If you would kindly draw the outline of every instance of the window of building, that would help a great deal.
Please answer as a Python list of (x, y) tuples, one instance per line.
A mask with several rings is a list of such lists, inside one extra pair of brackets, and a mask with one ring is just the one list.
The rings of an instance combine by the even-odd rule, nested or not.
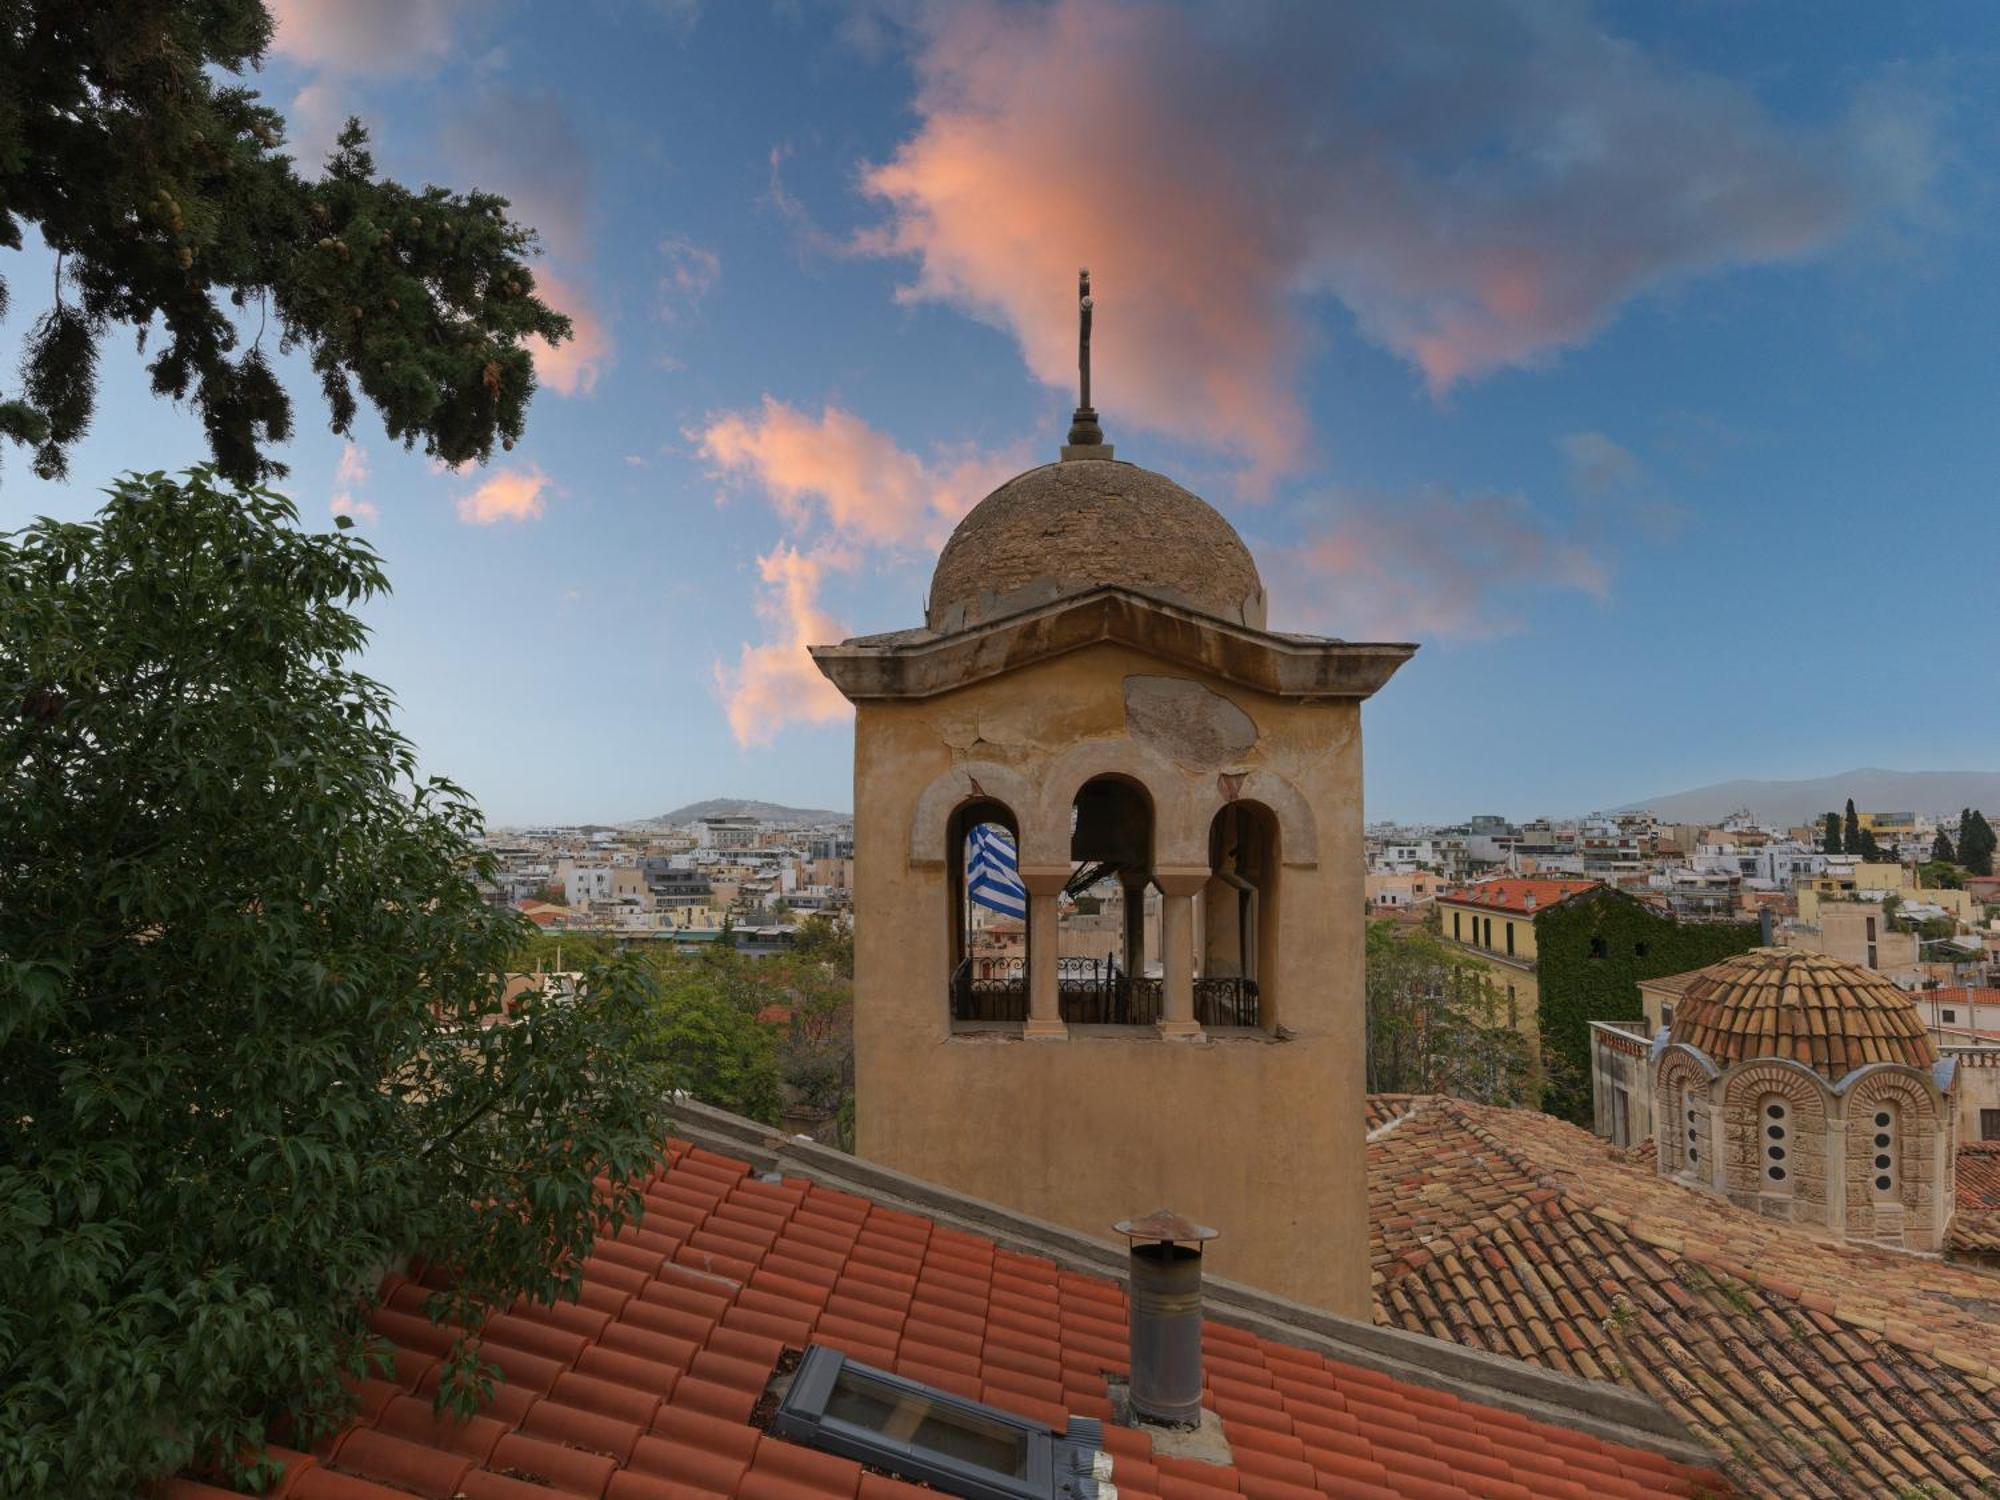
[(1898, 1109), (1894, 1104), (1884, 1103), (1874, 1111), (1871, 1122), (1872, 1132), (1869, 1151), (1871, 1185), (1877, 1198), (1895, 1198), (1897, 1188), (1896, 1153), (1898, 1130)]
[(1589, 955), (1592, 960), (1601, 960), (1608, 957), (1608, 942), (1602, 935), (1594, 935), (1590, 940)]
[(1866, 918), (1866, 940), (1872, 943), (1877, 940), (1877, 918), (1871, 915)]
[(1490, 917), (1482, 919), (1482, 945), (1490, 949), (1493, 945), (1491, 921)]
[(1980, 1139), (1987, 1141), (2000, 1141), (2000, 1109), (1984, 1108), (1979, 1111)]
[(1689, 1175), (1698, 1175), (1700, 1160), (1698, 1142), (1697, 1109), (1690, 1107), (1685, 1109), (1685, 1166)]
[(1867, 952), (1866, 963), (1869, 968), (1879, 968), (1877, 945), (1871, 941), (1867, 946)]
[(1505, 951), (1511, 957), (1515, 952), (1515, 924), (1510, 920), (1505, 923)]
[(1636, 958), (1646, 958), (1649, 954), (1650, 946), (1647, 941), (1639, 940), (1634, 943), (1633, 953)]
[(1462, 915), (1455, 910), (1452, 915), (1453, 937), (1454, 941), (1462, 941), (1460, 919)]
[(771, 1422), (779, 1437), (844, 1456), (966, 1500), (1097, 1500), (1100, 1485), (1111, 1478), (1114, 1464), (1100, 1446), (1101, 1430), (1095, 1422), (1072, 1419), (1066, 1432), (851, 1360), (830, 1347), (809, 1346)]
[(1670, 1005), (1663, 1005), (1661, 1009), (1661, 1026), (1671, 1027), (1674, 1017), (1674, 1007)]
[(1945, 1024), (1953, 1024), (1956, 1020), (1956, 1015), (1955, 1010), (1947, 1008), (1941, 1011), (1942, 1021)]
[(1790, 1193), (1792, 1165), (1790, 1159), (1789, 1104), (1782, 1096), (1766, 1096), (1761, 1105), (1763, 1190), (1768, 1193)]

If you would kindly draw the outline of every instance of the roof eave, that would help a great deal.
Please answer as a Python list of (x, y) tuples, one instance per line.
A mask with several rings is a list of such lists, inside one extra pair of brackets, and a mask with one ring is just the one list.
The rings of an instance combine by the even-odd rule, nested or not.
[(921, 700), (1092, 645), (1112, 642), (1280, 698), (1363, 700), (1373, 695), (1418, 648), (1413, 643), (1359, 643), (1259, 631), (1122, 588), (1106, 586), (951, 634), (863, 638), (808, 648), (817, 667), (852, 701)]

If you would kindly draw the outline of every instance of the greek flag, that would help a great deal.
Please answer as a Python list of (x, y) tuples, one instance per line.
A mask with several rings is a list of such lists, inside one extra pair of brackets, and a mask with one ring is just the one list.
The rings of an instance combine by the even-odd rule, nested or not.
[(968, 843), (966, 876), (968, 894), (972, 902), (1002, 915), (1025, 919), (1027, 893), (1018, 875), (1016, 850), (1012, 837), (1003, 826), (982, 823), (974, 829)]

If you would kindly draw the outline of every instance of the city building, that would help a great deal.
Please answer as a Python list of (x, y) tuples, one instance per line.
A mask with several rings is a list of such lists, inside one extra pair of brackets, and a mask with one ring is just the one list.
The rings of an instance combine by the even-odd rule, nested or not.
[[(1165, 476), (1119, 461), (1083, 411), (1059, 460), (1016, 476), (972, 508), (940, 553), (921, 626), (812, 648), (817, 665), (855, 705), (856, 1012), (856, 1149), (867, 1159), (1069, 1226), (1101, 1233), (1107, 1203), (1155, 1202), (1232, 1230), (1210, 1253), (1219, 1273), (1353, 1318), (1367, 1315), (1368, 1280), (1362, 1152), (1363, 882), (1360, 707), (1416, 649), (1268, 632), (1264, 588), (1248, 548), (1216, 510)], [(976, 829), (1003, 828), (1027, 893), (1025, 984), (974, 984), (965, 869)], [(1066, 979), (1059, 932), (1063, 901), (1107, 880), (1160, 895), (1159, 927), (1126, 922), (1115, 965)], [(1183, 1128), (1137, 1128), (1168, 1115)]]

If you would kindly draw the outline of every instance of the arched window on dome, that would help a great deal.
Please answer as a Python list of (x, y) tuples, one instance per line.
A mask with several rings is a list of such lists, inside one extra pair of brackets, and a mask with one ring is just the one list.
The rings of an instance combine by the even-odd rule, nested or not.
[(1281, 830), (1273, 810), (1255, 801), (1234, 801), (1218, 811), (1211, 823), (1209, 839), (1210, 879), (1202, 894), (1201, 915), (1202, 944), (1195, 989), (1195, 1017), (1204, 1028), (1269, 1026), (1277, 1015), (1268, 983), (1276, 970)]
[(1899, 1192), (1898, 1149), (1901, 1137), (1901, 1107), (1893, 1101), (1883, 1100), (1872, 1104), (1869, 1122), (1868, 1177), (1871, 1194), (1875, 1200), (1883, 1202), (1897, 1200)]
[(1783, 1095), (1765, 1094), (1760, 1100), (1758, 1108), (1759, 1154), (1761, 1173), (1760, 1191), (1767, 1195), (1788, 1195), (1792, 1192), (1794, 1171), (1791, 1103)]
[(1161, 1015), (1159, 896), (1151, 882), (1154, 821), (1153, 799), (1142, 783), (1121, 773), (1092, 777), (1078, 789), (1071, 808), (1071, 879), (1059, 903), (1057, 979), (1061, 1019), (1068, 1024), (1153, 1026)]
[(1027, 950), (1028, 936), (1027, 895), (1018, 875), (1018, 821), (1011, 809), (994, 798), (982, 798), (962, 804), (948, 822), (946, 867), (951, 884), (950, 915), (950, 1019), (955, 1023), (1024, 1022), (1028, 1013)]

